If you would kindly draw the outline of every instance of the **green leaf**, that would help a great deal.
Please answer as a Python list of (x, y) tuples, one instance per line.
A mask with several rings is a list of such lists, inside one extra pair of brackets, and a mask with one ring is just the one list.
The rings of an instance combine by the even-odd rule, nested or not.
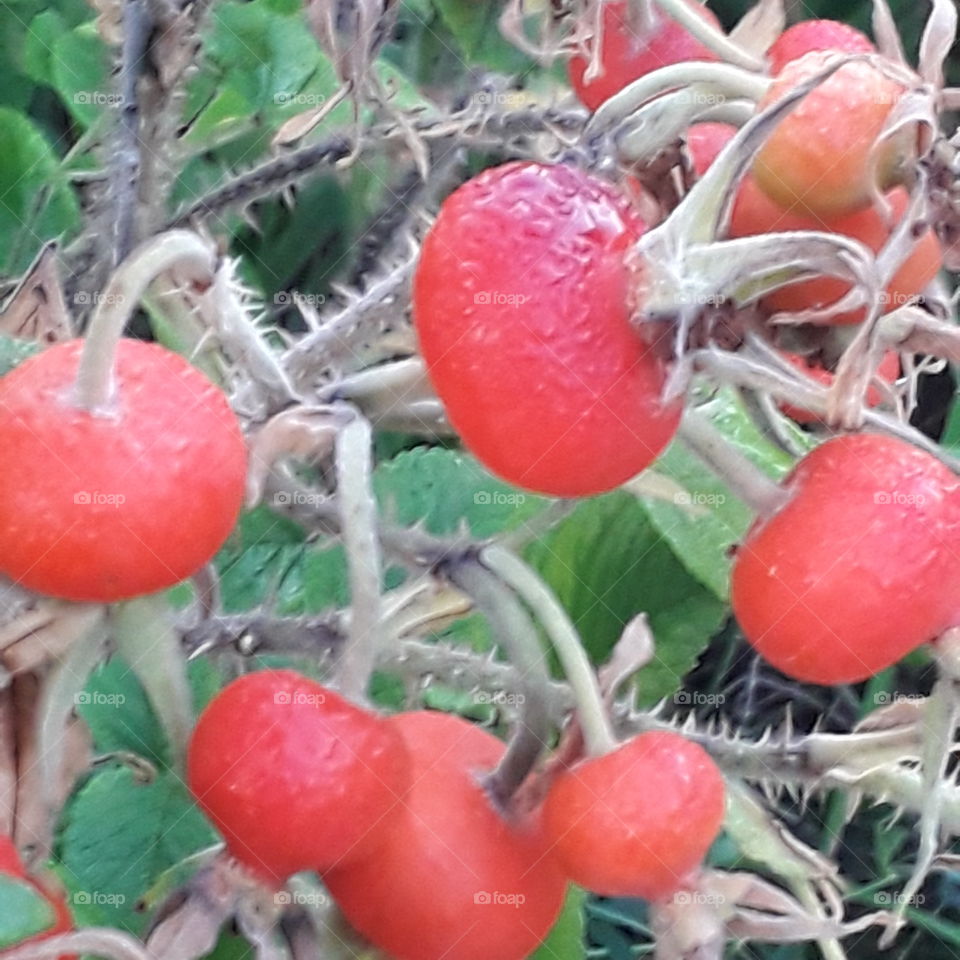
[(620, 492), (586, 501), (541, 540), (529, 546), (527, 557), (545, 578), (571, 616), (594, 663), (604, 661), (629, 620), (640, 612), (648, 613), (656, 641), (656, 656), (638, 676), (637, 684), (644, 702), (651, 702), (674, 693), (726, 616), (726, 606), (691, 576), (674, 553), (669, 541), (652, 525), (644, 506), (630, 494)]
[[(656, 472), (675, 481), (684, 491), (677, 494), (673, 503), (651, 497), (641, 498), (652, 524), (670, 545), (689, 573), (711, 590), (718, 599), (726, 601), (729, 597), (729, 578), (732, 561), (732, 548), (743, 538), (753, 518), (752, 512), (722, 481), (678, 440), (671, 445), (653, 467)], [(709, 418), (736, 448), (772, 477), (779, 479), (794, 465), (790, 456), (764, 436), (750, 418), (738, 395), (731, 391), (721, 390), (697, 410)], [(815, 441), (798, 428), (794, 431), (797, 444), (811, 449)]]
[(320, 66), (323, 58), (299, 11), (289, 16), (280, 15), (263, 0), (247, 3), (228, 2), (218, 5), (214, 11), (212, 28), (207, 45), (207, 53), (223, 72), (226, 84), (241, 94), (255, 110), (268, 110), (284, 103), (286, 97), (297, 92)]
[(51, 928), (57, 921), (52, 905), (28, 883), (7, 875), (0, 875), (0, 949), (6, 949)]
[(501, 7), (498, 3), (473, 0), (433, 0), (444, 22), (455, 38), (468, 64), (476, 64), (508, 74), (517, 74), (529, 70), (533, 64), (527, 56), (506, 41), (500, 33), (498, 23)]
[(37, 342), (24, 340), (0, 335), (0, 376), (4, 375), (29, 357), (39, 352), (41, 348)]
[(588, 895), (582, 888), (570, 885), (560, 916), (546, 939), (532, 956), (532, 960), (583, 960), (585, 953), (585, 907)]
[(68, 31), (68, 27), (60, 13), (55, 10), (45, 10), (31, 20), (25, 39), (23, 58), (23, 67), (28, 76), (37, 83), (45, 86), (50, 84), (53, 66), (53, 48), (59, 38)]
[(78, 221), (79, 211), (76, 199), (69, 185), (60, 175), (58, 160), (42, 135), (27, 118), (10, 108), (0, 108), (0, 265), (5, 273), (16, 273), (26, 268), (42, 242), (72, 229)]
[(115, 96), (110, 82), (108, 52), (94, 25), (90, 22), (58, 36), (52, 50), (51, 71), (52, 83), (70, 114), (85, 127), (90, 127), (106, 109), (116, 110)]
[(128, 768), (108, 770), (95, 775), (78, 792), (66, 810), (60, 840), (60, 858), (74, 893), (73, 899), (78, 925), (107, 924), (139, 934), (148, 919), (136, 911), (137, 902), (160, 874), (193, 853), (210, 846), (216, 840), (214, 832), (193, 803), (182, 782), (174, 774), (164, 773), (151, 783), (138, 783)]
[[(132, 753), (161, 768), (169, 763), (169, 749), (160, 723), (135, 673), (121, 657), (113, 656), (99, 667), (90, 678), (76, 708), (90, 730), (98, 753)], [(220, 687), (221, 677), (208, 661), (198, 660), (189, 664), (188, 672), (193, 698), (194, 712), (199, 713)]]
[(409, 526), (423, 520), (427, 529), (437, 535), (456, 534), (464, 521), (474, 537), (483, 538), (519, 527), (548, 504), (549, 500), (517, 489), (492, 476), (472, 457), (461, 452), (439, 447), (419, 447), (401, 453), (377, 469), (374, 486), (385, 515), (393, 522)]

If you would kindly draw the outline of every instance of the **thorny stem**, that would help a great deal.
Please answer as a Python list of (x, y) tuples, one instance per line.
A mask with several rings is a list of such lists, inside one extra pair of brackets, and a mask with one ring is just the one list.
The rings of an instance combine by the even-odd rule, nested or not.
[(111, 226), (113, 231), (112, 266), (118, 265), (129, 253), (136, 234), (137, 194), (141, 168), (140, 111), (138, 85), (154, 24), (144, 0), (123, 0), (122, 26), (123, 30), (121, 61), (119, 74), (120, 114), (118, 126), (119, 143), (113, 155), (111, 177), (114, 194)]
[(531, 609), (547, 633), (556, 652), (575, 696), (578, 714), (588, 751), (592, 755), (601, 755), (614, 749), (617, 743), (603, 700), (598, 681), (574, 625), (551, 591), (528, 566), (508, 551), (496, 544), (482, 549), (481, 560), (518, 594)]
[[(744, 356), (714, 348), (704, 348), (691, 355), (695, 368), (722, 381), (768, 393), (776, 399), (805, 409), (823, 417), (827, 415), (828, 390), (811, 382), (786, 381), (780, 373), (763, 364)], [(866, 408), (863, 412), (864, 424), (877, 432), (885, 433), (903, 440), (931, 454), (960, 475), (960, 461), (950, 455), (941, 447), (909, 425), (889, 415)]]
[(771, 515), (783, 505), (789, 496), (784, 490), (737, 450), (712, 424), (707, 418), (692, 409), (687, 409), (682, 419), (679, 434), (684, 443), (758, 515), (764, 517)]
[(213, 280), (216, 261), (215, 250), (191, 231), (175, 230), (155, 237), (139, 246), (113, 275), (90, 322), (78, 371), (75, 395), (78, 405), (89, 410), (100, 410), (106, 407), (111, 399), (114, 361), (116, 350), (130, 315), (153, 280), (162, 273), (177, 266), (181, 278), (199, 284), (209, 284)]
[(345, 695), (357, 700), (364, 700), (380, 642), (381, 620), (382, 560), (377, 530), (377, 513), (372, 484), (372, 431), (368, 420), (357, 414), (338, 431), (335, 447), (338, 501), (344, 547), (346, 553), (351, 595), (350, 642), (340, 661), (339, 672), (340, 687)]
[(489, 775), (486, 786), (500, 807), (506, 808), (511, 798), (535, 765), (549, 739), (551, 724), (546, 695), (549, 680), (544, 653), (530, 617), (514, 593), (499, 576), (487, 569), (482, 553), (479, 560), (475, 555), (448, 567), (445, 572), (452, 583), (472, 598), (491, 626), (497, 643), (508, 655), (523, 692), (522, 706), (506, 752), (495, 770)]

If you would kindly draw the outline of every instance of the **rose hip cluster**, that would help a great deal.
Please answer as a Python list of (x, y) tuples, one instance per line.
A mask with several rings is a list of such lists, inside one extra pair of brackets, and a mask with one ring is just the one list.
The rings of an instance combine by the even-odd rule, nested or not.
[(560, 912), (569, 878), (602, 894), (660, 899), (670, 896), (692, 877), (719, 830), (725, 807), (722, 776), (702, 748), (671, 732), (640, 734), (610, 752), (566, 767), (548, 784), (545, 801), (532, 809), (502, 810), (485, 790), (483, 778), (502, 760), (505, 744), (473, 723), (449, 714), (421, 710), (384, 717), (350, 703), (320, 684), (289, 670), (263, 670), (233, 681), (212, 701), (198, 721), (188, 752), (188, 779), (195, 798), (221, 832), (233, 857), (274, 888), (298, 870), (317, 870), (352, 927), (397, 960), (522, 960), (544, 939)]
[[(652, 463), (677, 432), (683, 402), (662, 402), (675, 344), (672, 325), (643, 315), (644, 265), (630, 249), (647, 228), (634, 202), (637, 184), (612, 184), (572, 166), (514, 161), (479, 174), (448, 197), (425, 241), (414, 285), (414, 317), (429, 375), (463, 441), (490, 469), (514, 484), (554, 496), (583, 496), (611, 490)], [(758, 518), (735, 555), (732, 606), (746, 637), (772, 664), (799, 680), (829, 684), (865, 679), (959, 622), (954, 597), (960, 584), (960, 496), (955, 475), (932, 456), (900, 440), (867, 434), (838, 436), (807, 455), (785, 481), (780, 509)], [(852, 55), (779, 120), (737, 188), (727, 233), (732, 238), (791, 231), (819, 231), (855, 239), (876, 252), (883, 248), (910, 204), (903, 182), (917, 155), (916, 132), (909, 126), (888, 137), (884, 127), (901, 91), (867, 37), (842, 23), (808, 20), (784, 31), (767, 53), (772, 82), (759, 110), (838, 63), (837, 54)], [(646, 35), (630, 22), (625, 2), (605, 4), (598, 78), (586, 80), (587, 58), (572, 58), (569, 75), (579, 97), (592, 109), (645, 73), (686, 59), (712, 59), (710, 52), (663, 13)], [(766, 310), (815, 316), (818, 331), (839, 332), (864, 320), (865, 310), (830, 311), (851, 287), (833, 276), (813, 276), (782, 287), (764, 300)], [(927, 228), (890, 279), (882, 302), (888, 311), (920, 295), (941, 267), (940, 241)], [(718, 122), (692, 125), (685, 146), (693, 175), (703, 176), (737, 130)], [(899, 356), (886, 355), (866, 402), (878, 404), (899, 373)], [(787, 355), (789, 362), (825, 385), (834, 377), (818, 356)], [(802, 424), (817, 420), (805, 410), (783, 408)]]

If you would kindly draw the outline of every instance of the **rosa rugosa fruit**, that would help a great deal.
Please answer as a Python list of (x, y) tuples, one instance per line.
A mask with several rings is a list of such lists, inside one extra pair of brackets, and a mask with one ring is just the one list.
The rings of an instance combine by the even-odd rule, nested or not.
[(815, 19), (796, 23), (785, 30), (770, 47), (766, 56), (771, 73), (777, 75), (786, 64), (808, 53), (816, 51), (833, 51), (853, 54), (875, 52), (875, 47), (866, 35), (848, 24), (828, 19)]
[[(807, 376), (826, 386), (830, 386), (834, 380), (834, 374), (815, 363), (808, 362), (807, 358), (791, 353), (783, 353), (784, 358)], [(900, 376), (900, 359), (897, 351), (887, 351), (874, 374), (887, 384), (893, 384)], [(810, 424), (820, 422), (820, 418), (814, 413), (782, 402), (779, 406), (782, 412), (799, 424)], [(867, 404), (872, 407), (882, 403), (885, 397), (876, 386), (870, 386), (867, 393)]]
[[(818, 217), (837, 217), (871, 206), (874, 186), (884, 191), (903, 182), (917, 155), (917, 129), (908, 126), (878, 146), (876, 167), (872, 163), (872, 154), (886, 122), (903, 92), (903, 87), (868, 61), (856, 61), (845, 64), (806, 96), (780, 120), (755, 158), (753, 172), (758, 186), (779, 205)], [(826, 68), (838, 55), (834, 52), (814, 51), (786, 64), (757, 106), (762, 111)]]
[(0, 379), (0, 446), (9, 468), (0, 471), (0, 571), (30, 590), (78, 601), (111, 602), (167, 588), (193, 575), (212, 558), (233, 528), (243, 500), (247, 457), (242, 432), (224, 394), (183, 358), (158, 345), (127, 339), (120, 341), (114, 367), (115, 393), (111, 409), (91, 412), (74, 404), (72, 395), (83, 342), (78, 339), (54, 346), (31, 358)]
[(351, 925), (394, 960), (521, 960), (531, 954), (547, 934), (559, 914), (567, 885), (538, 823), (509, 820), (495, 808), (478, 778), (497, 764), (504, 753), (504, 744), (468, 721), (446, 714), (421, 711), (396, 716), (390, 720), (406, 741), (412, 759), (413, 781), (401, 819), (393, 825), (376, 856), (328, 873), (325, 883)]
[(223, 689), (205, 709), (194, 730), (188, 750), (188, 784), (199, 805), (221, 832), (233, 857), (271, 885), (280, 883), (292, 873), (307, 869), (327, 870), (355, 858), (371, 855), (395, 826), (410, 779), (409, 757), (401, 736), (387, 720), (355, 705), (321, 685), (290, 670), (263, 670), (240, 677)]
[(574, 167), (511, 162), (480, 174), (448, 197), (425, 240), (414, 280), (414, 319), (429, 376), (463, 442), (490, 470), (518, 486), (556, 496), (577, 496), (609, 491), (642, 471), (661, 452), (676, 431), (681, 411), (679, 402), (665, 407), (660, 398), (668, 368), (660, 353), (669, 350), (669, 331), (657, 324), (632, 325), (631, 276), (623, 257), (645, 228), (627, 201), (608, 185)]
[[(728, 232), (731, 237), (743, 237), (775, 232), (817, 231), (841, 234), (859, 241), (877, 253), (886, 242), (896, 222), (905, 216), (909, 203), (909, 195), (904, 188), (895, 188), (887, 193), (886, 198), (891, 208), (894, 223), (888, 224), (879, 210), (871, 207), (840, 217), (814, 217), (794, 209), (785, 210), (764, 194), (748, 173), (741, 182), (733, 205)], [(942, 248), (934, 230), (927, 229), (894, 274), (884, 293), (883, 312), (888, 312), (905, 304), (920, 295), (942, 267)], [(764, 298), (764, 305), (777, 312), (796, 312), (827, 308), (847, 293), (851, 285), (836, 277), (818, 276), (784, 286)], [(688, 147), (695, 172), (701, 176), (735, 133), (735, 128), (723, 124), (705, 123), (692, 126), (688, 134)], [(865, 308), (825, 315), (819, 322), (834, 325), (844, 325), (862, 322), (866, 314)]]
[[(716, 61), (718, 57), (678, 23), (651, 3), (649, 12), (656, 20), (651, 30), (644, 34), (630, 19), (626, 0), (606, 0), (603, 4), (603, 19), (600, 58), (603, 72), (589, 81), (584, 78), (590, 61), (579, 55), (571, 58), (568, 65), (569, 78), (578, 99), (592, 111), (633, 81), (662, 67), (686, 61)], [(689, 6), (719, 31), (721, 27), (715, 15), (706, 7), (692, 1)]]
[(828, 685), (861, 681), (875, 674), (956, 623), (957, 590), (960, 585), (960, 482), (942, 462), (901, 440), (867, 433), (832, 438), (805, 456), (784, 482), (790, 498), (776, 513), (756, 520), (736, 554), (732, 574), (732, 608), (748, 641), (772, 665), (797, 680)]
[(711, 757), (698, 745), (672, 732), (649, 732), (635, 736), (607, 754), (583, 760), (560, 774), (551, 786), (544, 804), (544, 825), (558, 859), (572, 881), (600, 895), (640, 897), (649, 900), (661, 900), (676, 892), (702, 861), (719, 832), (724, 814), (725, 798), (723, 778)]

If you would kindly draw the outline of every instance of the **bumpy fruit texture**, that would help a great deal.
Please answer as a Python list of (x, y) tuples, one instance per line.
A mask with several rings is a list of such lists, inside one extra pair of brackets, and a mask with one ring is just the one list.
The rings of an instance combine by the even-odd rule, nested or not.
[(777, 513), (756, 522), (736, 554), (732, 575), (732, 608), (747, 639), (766, 660), (796, 680), (829, 685), (865, 680), (957, 622), (960, 579), (960, 491), (957, 477), (938, 460), (900, 440), (862, 433), (834, 438), (807, 454), (784, 483), (791, 497)]
[(852, 54), (862, 53), (867, 54), (875, 52), (875, 47), (867, 36), (852, 26), (838, 21), (823, 19), (801, 21), (789, 27), (776, 39), (767, 52), (767, 59), (770, 71), (774, 75), (778, 75), (786, 64), (808, 53), (818, 51), (831, 51)]
[[(562, 496), (588, 495), (613, 489), (647, 467), (674, 435), (681, 411), (678, 402), (666, 408), (660, 400), (668, 369), (660, 353), (669, 347), (669, 331), (651, 323), (640, 332), (631, 324), (630, 276), (623, 257), (645, 227), (626, 200), (603, 182), (575, 168), (514, 162), (487, 171), (462, 186), (446, 200), (424, 244), (414, 282), (414, 319), (430, 378), (463, 442), (488, 468), (510, 482), (535, 491)], [(661, 336), (661, 345), (646, 341)]]
[(544, 805), (544, 824), (560, 863), (572, 880), (591, 891), (608, 896), (634, 896), (657, 902), (676, 892), (702, 861), (719, 832), (724, 814), (724, 783), (717, 766), (700, 746), (670, 732), (650, 732), (633, 737), (608, 754), (583, 761), (562, 773), (552, 785)]
[[(885, 195), (892, 212), (892, 224), (888, 225), (880, 211), (871, 207), (839, 217), (815, 217), (795, 206), (786, 210), (773, 201), (760, 189), (752, 176), (748, 173), (741, 182), (734, 202), (728, 232), (731, 237), (755, 236), (773, 232), (816, 231), (840, 234), (859, 241), (877, 253), (888, 240), (894, 226), (905, 215), (909, 205), (909, 195), (904, 188), (894, 188)], [(883, 312), (894, 310), (918, 296), (934, 278), (942, 265), (942, 249), (934, 230), (927, 229), (886, 286)], [(837, 278), (822, 276), (787, 285), (765, 298), (765, 305), (777, 312), (797, 312), (825, 308), (836, 302), (849, 291), (851, 285)], [(688, 133), (688, 147), (695, 172), (701, 176), (735, 133), (735, 128), (723, 124), (706, 123), (693, 126)], [(866, 317), (865, 307), (854, 310), (827, 314), (818, 322), (840, 325), (859, 323)]]
[[(837, 217), (867, 208), (872, 201), (871, 184), (884, 191), (902, 182), (917, 153), (917, 131), (909, 127), (878, 145), (875, 166), (871, 156), (886, 122), (904, 89), (868, 61), (849, 62), (808, 94), (777, 125), (755, 158), (753, 170), (757, 185), (782, 208), (797, 206), (798, 210), (817, 217)], [(837, 56), (832, 52), (815, 51), (787, 63), (757, 107), (762, 111), (826, 68)]]
[(396, 826), (402, 797), (410, 783), (410, 763), (402, 738), (386, 720), (354, 705), (314, 681), (288, 670), (266, 670), (246, 675), (225, 687), (203, 712), (194, 731), (188, 751), (188, 783), (198, 803), (221, 832), (232, 855), (268, 883), (277, 884), (295, 872), (307, 869), (324, 871), (356, 858), (375, 855), (379, 844)]
[(247, 452), (239, 425), (223, 393), (181, 357), (157, 345), (123, 339), (116, 354), (114, 410), (92, 413), (77, 407), (71, 399), (83, 342), (75, 340), (51, 348), (23, 363), (0, 380), (0, 449), (5, 462), (0, 474), (0, 571), (31, 590), (79, 601), (110, 602), (167, 588), (196, 573), (211, 558), (232, 530), (243, 501)]
[(351, 925), (394, 960), (521, 960), (531, 954), (548, 933), (561, 909), (566, 883), (536, 822), (510, 823), (494, 807), (478, 779), (497, 764), (504, 752), (504, 744), (474, 725), (451, 715), (423, 711), (395, 716), (391, 721), (406, 740), (413, 762), (413, 786), (406, 799), (402, 818), (391, 828), (377, 856), (332, 872), (325, 878), (329, 889)]
[[(13, 841), (8, 835), (0, 834), (0, 873), (16, 880), (25, 882), (47, 901), (52, 909), (55, 920), (50, 928), (23, 943), (35, 943), (59, 934), (74, 930), (73, 921), (63, 895), (45, 887), (35, 878), (28, 874)], [(64, 955), (58, 960), (77, 960), (73, 955)], [(8, 950), (0, 950), (0, 957), (4, 956)], [(11, 949), (18, 949), (25, 944), (22, 943)]]
[[(654, 5), (650, 6), (651, 14), (658, 19), (651, 30), (644, 34), (642, 25), (631, 22), (626, 0), (606, 0), (603, 5), (603, 29), (600, 52), (602, 73), (587, 82), (584, 77), (590, 61), (582, 56), (571, 57), (568, 66), (569, 78), (577, 96), (584, 105), (593, 110), (633, 81), (664, 66), (687, 61), (716, 61), (718, 57), (675, 21)], [(689, 6), (720, 31), (719, 21), (707, 7), (691, 1)]]
[[(804, 357), (789, 353), (783, 353), (785, 359), (809, 377), (826, 386), (830, 386), (834, 380), (834, 374), (815, 363), (810, 363)], [(889, 384), (893, 384), (900, 375), (900, 361), (898, 352), (889, 351), (884, 356), (876, 371), (875, 377)], [(819, 422), (821, 418), (809, 411), (782, 402), (780, 410), (799, 424), (811, 424)], [(866, 399), (869, 406), (876, 406), (883, 402), (886, 395), (876, 386), (871, 385), (868, 390)]]

